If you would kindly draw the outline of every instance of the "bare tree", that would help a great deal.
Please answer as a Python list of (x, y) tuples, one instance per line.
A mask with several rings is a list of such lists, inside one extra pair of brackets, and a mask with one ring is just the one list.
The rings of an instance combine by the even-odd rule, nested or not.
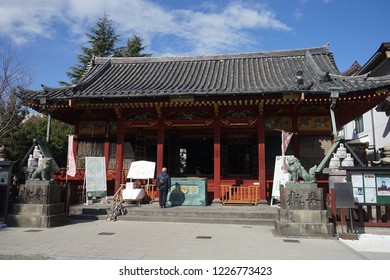
[(17, 95), (18, 88), (27, 88), (31, 85), (32, 79), (27, 66), (22, 62), (12, 50), (10, 45), (1, 51), (0, 49), (0, 139), (7, 134), (16, 129), (27, 113), (27, 109), (23, 107)]

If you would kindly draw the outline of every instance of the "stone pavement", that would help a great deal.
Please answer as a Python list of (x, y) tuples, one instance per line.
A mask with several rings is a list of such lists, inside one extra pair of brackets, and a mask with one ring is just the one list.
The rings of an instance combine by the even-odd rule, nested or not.
[(121, 221), (93, 220), (80, 220), (70, 219), (66, 225), (52, 228), (37, 228), (5, 227), (0, 229), (0, 259), (36, 259), (43, 260), (47, 259), (66, 260), (365, 260), (369, 259), (384, 260), (390, 260), (390, 252), (360, 252), (353, 249), (338, 239), (302, 238), (287, 238), (273, 235), (274, 226), (265, 225), (211, 224), (197, 223)]

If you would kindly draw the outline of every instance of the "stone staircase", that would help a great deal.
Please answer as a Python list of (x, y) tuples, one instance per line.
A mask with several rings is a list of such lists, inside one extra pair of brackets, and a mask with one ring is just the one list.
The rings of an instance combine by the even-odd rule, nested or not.
[[(277, 215), (277, 207), (271, 207), (268, 205), (260, 204), (256, 206), (238, 205), (233, 206), (216, 203), (206, 206), (182, 206), (170, 207), (162, 209), (159, 206), (157, 201), (151, 204), (143, 204), (139, 205), (133, 204), (124, 204), (118, 216), (116, 216), (116, 221), (136, 221), (161, 222), (200, 223), (223, 224), (258, 225), (274, 225), (275, 216)], [(70, 219), (95, 220), (106, 220), (111, 207), (110, 204), (94, 204), (92, 205), (75, 205), (70, 207), (69, 216)]]

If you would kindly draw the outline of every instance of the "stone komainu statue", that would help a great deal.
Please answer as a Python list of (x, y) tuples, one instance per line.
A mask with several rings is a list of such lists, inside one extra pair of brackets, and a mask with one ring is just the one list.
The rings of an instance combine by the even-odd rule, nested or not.
[(51, 158), (42, 158), (42, 161), (40, 165), (32, 170), (31, 170), (29, 179), (34, 180), (51, 180), (52, 178), (52, 165), (53, 159)]
[(309, 183), (313, 183), (316, 181), (315, 176), (315, 171), (317, 167), (316, 165), (311, 168), (310, 168), (309, 172), (307, 172), (298, 159), (294, 157), (290, 157), (286, 159), (288, 170), (288, 171), (291, 175), (291, 177), (290, 181), (296, 181), (300, 178), (302, 178), (305, 182)]

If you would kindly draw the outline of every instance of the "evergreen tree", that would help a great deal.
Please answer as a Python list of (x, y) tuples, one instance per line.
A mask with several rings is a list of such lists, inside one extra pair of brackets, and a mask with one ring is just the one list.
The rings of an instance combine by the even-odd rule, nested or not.
[[(128, 39), (126, 45), (117, 49), (116, 48), (116, 44), (121, 36), (117, 35), (111, 21), (105, 13), (96, 23), (96, 27), (90, 28), (90, 33), (85, 33), (88, 38), (89, 47), (81, 46), (82, 53), (77, 56), (78, 63), (70, 68), (71, 71), (66, 73), (72, 83), (76, 83), (84, 74), (93, 56), (102, 57), (108, 57), (112, 56), (119, 57), (149, 57), (153, 54), (140, 53), (147, 47), (143, 45), (142, 38), (135, 35)], [(71, 84), (60, 80), (60, 85), (64, 86), (68, 86)]]
[(115, 54), (116, 57), (149, 57), (153, 54), (146, 54), (140, 53), (147, 47), (142, 45), (142, 41), (143, 41), (141, 37), (134, 35), (132, 37), (127, 40), (127, 42), (126, 46), (119, 48), (117, 52)]
[[(46, 137), (48, 118), (47, 116), (39, 114), (34, 114), (17, 125), (17, 130), (9, 134), (1, 139), (0, 143), (6, 147), (8, 151), (8, 156), (10, 160), (14, 161), (17, 166), (21, 160), (22, 160), (30, 148), (34, 141), (34, 139), (42, 141), (45, 141)], [(54, 119), (51, 120), (50, 139), (49, 147), (54, 159), (60, 167), (66, 166), (67, 160), (67, 155), (68, 135), (73, 133), (73, 126)]]
[[(119, 35), (117, 35), (111, 21), (105, 13), (98, 21), (95, 27), (90, 28), (90, 33), (85, 33), (89, 40), (88, 39), (89, 47), (81, 46), (82, 53), (77, 56), (78, 63), (74, 66), (70, 67), (71, 71), (67, 72), (67, 76), (70, 78), (72, 83), (76, 83), (83, 75), (87, 67), (93, 56), (102, 57), (106, 57), (113, 56), (116, 51), (115, 46), (119, 38)], [(60, 82), (61, 85), (69, 85), (69, 83), (64, 82)]]

